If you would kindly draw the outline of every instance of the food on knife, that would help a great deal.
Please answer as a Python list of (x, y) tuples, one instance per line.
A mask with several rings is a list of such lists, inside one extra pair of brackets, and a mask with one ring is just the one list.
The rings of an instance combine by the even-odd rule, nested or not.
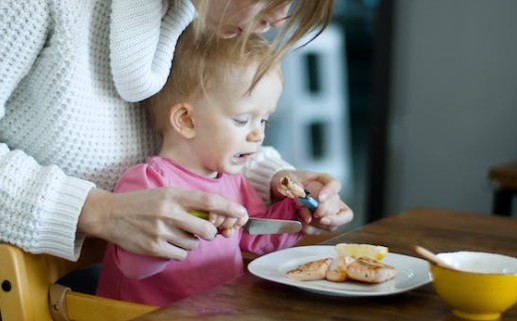
[(338, 243), (335, 247), (338, 256), (342, 256), (365, 257), (372, 258), (377, 260), (381, 260), (385, 257), (388, 252), (388, 248), (384, 246), (374, 245), (368, 244), (346, 243)]
[(389, 265), (383, 263), (375, 259), (366, 257), (358, 257), (346, 266), (346, 271), (348, 278), (358, 281), (370, 283), (380, 283), (385, 282), (392, 279), (396, 277), (396, 272), (395, 268)]
[(302, 186), (298, 184), (291, 180), (288, 176), (285, 176), (281, 178), (280, 182), (277, 186), (277, 191), (284, 196), (290, 198), (306, 197), (306, 193)]
[(326, 274), (334, 260), (334, 259), (329, 257), (325, 258), (299, 265), (298, 267), (294, 269), (287, 272), (286, 276), (292, 279), (303, 281), (316, 280), (321, 280), (325, 278)]

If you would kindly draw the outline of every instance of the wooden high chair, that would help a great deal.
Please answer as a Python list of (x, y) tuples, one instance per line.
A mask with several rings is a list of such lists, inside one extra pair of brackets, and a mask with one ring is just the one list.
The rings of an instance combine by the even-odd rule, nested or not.
[(93, 321), (123, 321), (128, 320), (157, 308), (152, 306), (114, 300), (72, 291), (70, 288), (54, 283), (59, 279), (70, 272), (97, 262), (101, 262), (106, 242), (96, 239), (88, 239), (83, 248), (81, 257), (77, 263), (53, 256), (44, 254), (30, 254), (13, 245), (0, 242), (0, 321), (63, 321), (70, 320), (79, 321), (83, 320)]

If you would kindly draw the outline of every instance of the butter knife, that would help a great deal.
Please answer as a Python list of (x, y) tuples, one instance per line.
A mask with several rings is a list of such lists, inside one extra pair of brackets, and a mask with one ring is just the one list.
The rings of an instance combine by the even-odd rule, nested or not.
[[(249, 218), (247, 222), (243, 227), (250, 235), (271, 234), (294, 233), (298, 232), (302, 229), (302, 225), (299, 221), (291, 220), (273, 219), (253, 218)], [(208, 213), (203, 211), (193, 210), (188, 210), (188, 213), (200, 218), (204, 219), (208, 219)]]

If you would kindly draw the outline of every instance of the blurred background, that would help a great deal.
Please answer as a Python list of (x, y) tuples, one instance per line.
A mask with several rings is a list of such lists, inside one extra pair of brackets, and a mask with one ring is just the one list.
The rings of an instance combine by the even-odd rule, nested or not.
[(487, 178), (489, 167), (517, 160), (517, 18), (517, 0), (337, 0), (332, 25), (315, 41), (285, 57), (283, 63), (285, 88), (277, 112), (273, 115), (265, 143), (278, 148), (285, 159), (297, 167), (330, 173), (339, 178), (343, 185), (342, 197), (355, 212), (355, 220), (346, 228), (353, 228), (412, 207), (436, 207), (486, 213), (491, 212), (494, 187)]

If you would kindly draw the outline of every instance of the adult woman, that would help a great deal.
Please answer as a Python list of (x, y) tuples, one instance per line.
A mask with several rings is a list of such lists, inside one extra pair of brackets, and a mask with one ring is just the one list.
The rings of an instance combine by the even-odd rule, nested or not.
[[(141, 160), (157, 147), (156, 138), (148, 129), (145, 112), (134, 103), (155, 94), (166, 81), (177, 38), (199, 10), (207, 27), (215, 28), (221, 37), (242, 36), (284, 24), (291, 1), (207, 0), (102, 0), (78, 2), (53, 0), (39, 1), (6, 0), (0, 3), (0, 170), (0, 240), (15, 244), (30, 252), (44, 252), (70, 259), (77, 259), (85, 234), (108, 240), (136, 253), (182, 259), (188, 250), (197, 247), (197, 237), (212, 239), (216, 232), (214, 225), (187, 214), (185, 209), (194, 208), (239, 217), (247, 215), (242, 206), (214, 195), (167, 188), (120, 194), (108, 193), (122, 170)], [(265, 199), (269, 196), (269, 187), (288, 170), (301, 181), (318, 181), (324, 185), (319, 195), (321, 206), (325, 206), (325, 198), (338, 197), (339, 183), (327, 175), (294, 170), (271, 149), (265, 149), (248, 165), (247, 176)], [(287, 42), (288, 46), (313, 28), (324, 27), (330, 18), (333, 1), (301, 1), (285, 25), (297, 30)], [(352, 215), (347, 206), (343, 204), (334, 211), (342, 224), (349, 221)], [(270, 59), (277, 60), (287, 47), (281, 47)], [(331, 229), (323, 219), (315, 224)]]

